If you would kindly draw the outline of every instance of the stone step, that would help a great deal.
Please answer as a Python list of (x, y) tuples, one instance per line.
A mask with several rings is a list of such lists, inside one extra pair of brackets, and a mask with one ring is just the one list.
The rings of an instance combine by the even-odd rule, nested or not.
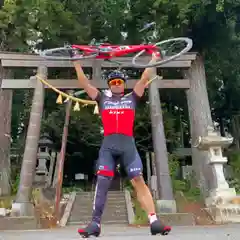
[(236, 196), (231, 198), (229, 201), (230, 204), (235, 204), (240, 206), (240, 195), (238, 195)]
[[(90, 196), (94, 197), (95, 192), (78, 192), (77, 194), (76, 192), (76, 197), (81, 196), (92, 197)], [(108, 196), (118, 197), (119, 196), (125, 196), (124, 192), (120, 192), (116, 191), (117, 192), (108, 192)]]
[[(94, 199), (75, 199), (76, 202), (80, 204), (85, 203), (93, 203), (94, 201)], [(117, 202), (122, 203), (126, 201), (127, 200), (123, 199), (107, 199), (107, 201), (105, 202), (110, 203), (119, 203)]]
[[(104, 212), (103, 215), (104, 220), (106, 218), (114, 218), (115, 220), (115, 216), (117, 218), (122, 218), (123, 216), (123, 218), (127, 217), (127, 213), (125, 212), (116, 213), (108, 212)], [(85, 215), (77, 214), (75, 214), (70, 217), (74, 218), (78, 218), (78, 220), (82, 220), (83, 218), (87, 218), (88, 220), (89, 216), (91, 219), (92, 213), (93, 212), (89, 212)]]
[[(39, 226), (38, 222), (35, 217), (0, 217), (0, 231), (5, 230), (35, 230), (39, 228)], [(0, 238), (1, 240), (1, 236)]]
[[(126, 208), (122, 208), (124, 209), (105, 209), (104, 213), (107, 214), (111, 215), (124, 214), (125, 214), (126, 216), (127, 212)], [(92, 213), (94, 211), (91, 209), (83, 209), (80, 211), (74, 211), (74, 208), (73, 211), (75, 213), (72, 213), (72, 216), (77, 215), (77, 216), (88, 215)]]
[[(125, 197), (120, 196), (118, 197), (107, 197), (107, 201), (124, 201), (125, 199)], [(79, 196), (74, 199), (77, 199), (79, 201), (93, 201), (94, 199), (94, 197), (90, 198), (91, 197), (79, 197)]]
[[(76, 198), (76, 200), (75, 198), (76, 202), (80, 203), (89, 202), (93, 202), (94, 200), (94, 198)], [(108, 197), (107, 202), (124, 202), (125, 200), (125, 198), (119, 198), (113, 199), (109, 198)]]
[[(73, 208), (84, 209), (88, 208), (92, 208), (93, 204), (93, 202), (84, 202), (78, 203), (80, 202), (76, 202), (73, 204)], [(106, 208), (117, 208), (126, 207), (126, 202), (107, 202), (106, 205), (105, 209)]]
[[(110, 206), (108, 205), (106, 206), (104, 211), (111, 212), (117, 212), (124, 211), (125, 213), (126, 209), (126, 205), (116, 206)], [(79, 212), (83, 213), (87, 212), (92, 211), (93, 208), (92, 205), (87, 205), (89, 206), (77, 206), (73, 207), (73, 212)]]
[[(76, 201), (74, 205), (82, 207), (87, 206), (92, 206), (94, 202), (95, 201), (88, 201), (82, 202), (84, 201), (79, 202), (81, 201)], [(111, 201), (109, 202), (110, 201), (106, 202), (106, 206), (121, 206), (126, 205), (126, 202), (124, 201), (119, 202), (115, 201)]]
[(225, 205), (221, 205), (216, 207), (208, 208), (205, 209), (212, 217), (215, 222), (215, 223), (219, 224), (228, 223), (240, 223), (240, 205), (236, 204), (227, 204)]
[[(109, 224), (122, 224), (120, 223), (126, 224), (128, 221), (127, 211), (126, 204), (125, 196), (124, 192), (121, 192), (115, 191), (113, 192), (109, 192), (105, 208), (102, 219), (102, 223)], [(74, 204), (73, 205), (72, 211), (68, 221), (68, 225), (74, 225), (85, 224), (89, 223), (90, 220), (91, 222), (92, 217), (91, 215), (93, 210), (94, 192), (79, 192), (81, 193), (77, 193)]]
[[(118, 190), (111, 190), (107, 192), (110, 194), (119, 193), (124, 193), (124, 191)], [(79, 194), (86, 194), (84, 193), (88, 194), (86, 193), (92, 193), (95, 191), (80, 191), (76, 193)]]
[[(127, 219), (127, 214), (119, 214), (115, 215), (104, 213), (102, 219), (102, 221), (127, 221), (128, 217)], [(93, 218), (92, 217), (91, 215), (72, 215), (69, 219), (69, 223), (73, 222), (84, 221), (82, 222), (89, 221)]]
[[(127, 220), (119, 221), (114, 220), (106, 221), (102, 220), (102, 224), (113, 225), (124, 225), (124, 226), (128, 224)], [(88, 221), (76, 221), (68, 222), (67, 225), (79, 225), (77, 226), (81, 225), (79, 226), (83, 225), (83, 226), (88, 224), (91, 220), (91, 219)]]
[[(114, 216), (119, 215), (127, 215), (127, 211), (126, 206), (121, 207), (123, 208), (105, 208), (104, 213), (104, 215), (109, 215), (110, 217), (110, 215), (114, 217)], [(77, 216), (90, 215), (92, 212), (93, 211), (92, 208), (80, 208), (82, 209), (77, 208), (73, 208), (73, 210), (71, 216)]]

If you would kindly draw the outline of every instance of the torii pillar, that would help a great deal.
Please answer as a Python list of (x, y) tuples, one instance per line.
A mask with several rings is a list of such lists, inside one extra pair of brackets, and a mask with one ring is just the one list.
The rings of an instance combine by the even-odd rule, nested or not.
[[(168, 161), (168, 154), (167, 150), (165, 134), (164, 130), (163, 119), (159, 90), (157, 86), (157, 80), (150, 83), (149, 88), (149, 97), (151, 117), (152, 127), (153, 146), (155, 155), (156, 170), (157, 178), (157, 183), (158, 191), (160, 199), (157, 199), (157, 207), (158, 212), (163, 213), (176, 213), (176, 202), (173, 195), (172, 181), (170, 175)], [(156, 68), (153, 68), (151, 79), (156, 75)]]
[[(31, 199), (32, 195), (32, 191), (33, 177), (35, 176), (35, 172), (37, 157), (38, 147), (38, 143), (40, 135), (41, 124), (44, 102), (44, 86), (41, 81), (36, 79), (35, 88), (32, 103), (30, 117), (27, 134), (22, 164), (21, 168), (20, 181), (15, 203), (13, 203), (12, 208), (12, 215), (29, 216), (34, 216), (34, 210), (33, 205)], [(47, 75), (47, 67), (43, 65), (38, 67), (38, 73), (41, 77), (45, 79)]]

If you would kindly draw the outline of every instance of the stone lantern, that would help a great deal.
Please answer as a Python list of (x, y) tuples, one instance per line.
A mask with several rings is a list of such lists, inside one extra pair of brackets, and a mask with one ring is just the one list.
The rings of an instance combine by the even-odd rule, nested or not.
[(222, 156), (222, 148), (227, 147), (233, 142), (233, 138), (225, 137), (220, 136), (217, 132), (215, 132), (213, 127), (208, 127), (208, 131), (206, 136), (199, 137), (196, 147), (200, 150), (204, 151), (208, 151), (209, 156), (208, 161), (209, 166), (211, 169), (211, 177), (213, 185), (212, 189), (210, 189), (208, 196), (205, 200), (206, 206), (216, 205), (219, 200), (223, 201), (230, 199), (235, 196), (236, 196), (236, 192), (234, 188), (229, 188), (229, 185), (226, 180), (224, 174), (223, 164), (227, 162), (227, 158)]
[(39, 176), (43, 176), (47, 177), (49, 173), (49, 170), (52, 158), (53, 150), (53, 143), (51, 139), (48, 134), (44, 133), (40, 138), (39, 141), (37, 159), (36, 173), (36, 177)]

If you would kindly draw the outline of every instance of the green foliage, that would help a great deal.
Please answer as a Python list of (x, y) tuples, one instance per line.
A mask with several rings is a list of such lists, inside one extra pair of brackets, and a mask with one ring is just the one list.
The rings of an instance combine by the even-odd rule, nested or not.
[(181, 191), (189, 201), (200, 201), (201, 199), (201, 193), (199, 188), (195, 187), (193, 183), (196, 181), (196, 180), (193, 175), (188, 176), (188, 178), (186, 179), (178, 179), (177, 176), (178, 171), (180, 166), (180, 162), (178, 161), (178, 157), (172, 154), (170, 154), (169, 157), (169, 166), (170, 174), (172, 179), (173, 189), (174, 193)]
[(133, 203), (135, 215), (135, 219), (134, 223), (136, 224), (140, 224), (139, 225), (148, 223), (148, 217), (146, 212), (141, 208), (140, 203), (136, 200), (138, 199), (133, 199)]
[(12, 194), (15, 195), (16, 195), (17, 191), (18, 191), (18, 187), (20, 182), (20, 174), (17, 174), (13, 180), (12, 185)]
[(0, 197), (0, 208), (2, 208), (11, 209), (12, 203), (14, 199), (12, 196), (9, 196), (5, 197)]
[(187, 200), (191, 202), (197, 202), (202, 201), (202, 198), (200, 189), (197, 187), (193, 186), (192, 181), (195, 181), (195, 178), (194, 180), (192, 176), (191, 178), (185, 180), (181, 180), (175, 179), (172, 180), (174, 193), (180, 192), (179, 191), (183, 193)]
[(240, 192), (240, 152), (238, 151), (231, 151), (228, 156), (229, 164), (231, 166), (233, 175), (229, 181), (229, 184), (230, 186), (235, 188), (238, 193)]
[(175, 178), (177, 174), (177, 171), (180, 165), (178, 160), (180, 159), (175, 155), (173, 154), (169, 154), (168, 158), (168, 162), (170, 175), (172, 178)]
[[(239, 3), (221, 0), (215, 1), (185, 0), (178, 1), (150, 0), (142, 2), (137, 0), (129, 2), (125, 0), (115, 1), (111, 0), (89, 1), (59, 1), (55, 0), (45, 1), (16, 0), (18, 1), (5, 1), (4, 6), (0, 11), (0, 29), (1, 49), (19, 51), (33, 51), (33, 47), (38, 49), (62, 46), (64, 42), (77, 43), (88, 43), (92, 38), (105, 39), (114, 43), (138, 43), (142, 41), (146, 34), (137, 32), (147, 22), (156, 21), (157, 25), (155, 33), (156, 40), (183, 35), (192, 37), (194, 41), (194, 50), (201, 52), (205, 57), (210, 99), (214, 120), (219, 121), (220, 117), (227, 124), (233, 111), (239, 111), (238, 97), (239, 85), (239, 38), (238, 15)], [(163, 107), (164, 113), (164, 124), (168, 141), (175, 146), (179, 141), (179, 128), (176, 124), (178, 111), (174, 111), (174, 106), (180, 107), (184, 117), (183, 121), (187, 121), (187, 110), (182, 95), (178, 94), (171, 99), (173, 106), (169, 112), (169, 102)], [(145, 151), (151, 149), (151, 134), (146, 134), (151, 132), (149, 115), (141, 112), (149, 112), (149, 105), (141, 105), (137, 114), (136, 137), (138, 148)], [(18, 96), (18, 100), (14, 104), (14, 114), (13, 118), (14, 138), (21, 123), (21, 116), (28, 116), (24, 113), (29, 113), (30, 102), (23, 108), (21, 96)], [(93, 134), (99, 136), (94, 125), (94, 131), (84, 129), (85, 133), (89, 131), (91, 137), (85, 138), (88, 134), (83, 137), (85, 143), (94, 142), (95, 146), (99, 146), (99, 140), (93, 140)], [(57, 129), (52, 129), (59, 137), (60, 131), (60, 122)], [(52, 109), (56, 107), (53, 102), (46, 107)], [(127, 34), (126, 40), (121, 36), (121, 31)], [(58, 116), (50, 112), (52, 119)], [(26, 120), (24, 127), (28, 125)], [(50, 117), (48, 118), (50, 124)]]
[(66, 194), (73, 192), (82, 192), (83, 191), (82, 187), (78, 186), (73, 186), (69, 187), (63, 187), (62, 190), (63, 193)]
[[(93, 114), (93, 106), (86, 107), (82, 108), (80, 112), (71, 111), (71, 114), (69, 128), (68, 145), (69, 149), (74, 148), (78, 149), (77, 145), (82, 144), (89, 146), (99, 147), (101, 138), (102, 138), (100, 120), (98, 116)], [(46, 114), (47, 116), (42, 122), (43, 127), (42, 130), (44, 132), (48, 132), (52, 136), (55, 143), (60, 146), (62, 132), (63, 130), (65, 115), (65, 105), (59, 105), (50, 113)]]
[[(151, 124), (150, 107), (146, 94), (141, 102), (138, 106), (136, 113), (136, 117), (135, 126), (134, 128), (136, 144), (139, 150), (147, 152), (148, 151), (153, 151), (152, 136), (152, 128)], [(179, 130), (177, 124), (176, 118), (173, 112), (170, 112), (165, 103), (162, 103), (162, 110), (163, 116), (164, 130), (167, 141), (168, 139), (168, 144), (169, 148), (173, 148), (179, 145)]]
[(233, 169), (235, 176), (239, 176), (240, 178), (240, 151), (232, 151), (229, 156), (229, 163), (230, 165)]
[(129, 179), (125, 178), (127, 179), (124, 179), (123, 183), (124, 189), (125, 189), (131, 192), (132, 194), (133, 190), (133, 187)]

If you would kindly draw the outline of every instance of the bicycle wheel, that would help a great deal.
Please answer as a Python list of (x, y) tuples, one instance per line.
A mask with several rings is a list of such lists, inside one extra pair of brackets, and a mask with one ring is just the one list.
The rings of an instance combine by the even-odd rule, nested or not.
[(66, 47), (64, 47), (58, 48), (48, 49), (41, 52), (40, 55), (41, 56), (46, 59), (51, 60), (67, 60), (71, 61), (74, 60), (78, 60), (90, 58), (94, 58), (98, 55), (98, 51), (97, 50), (94, 52), (89, 52), (89, 53), (77, 48), (73, 48), (70, 46)]
[[(139, 57), (142, 57), (146, 51), (147, 50), (143, 50), (138, 53), (133, 57), (132, 62), (133, 66), (139, 68), (156, 67), (171, 61), (177, 58), (187, 52), (191, 49), (193, 44), (191, 38), (180, 37), (179, 38), (175, 38), (162, 41), (155, 44), (155, 46), (159, 48), (159, 52), (161, 53), (161, 60), (151, 64), (149, 62), (144, 64), (144, 62), (140, 61)], [(167, 49), (170, 49), (164, 47), (165, 43), (166, 45), (170, 44), (170, 48), (172, 48), (177, 45), (178, 42), (179, 46), (176, 49), (175, 53), (172, 53), (168, 54)]]

